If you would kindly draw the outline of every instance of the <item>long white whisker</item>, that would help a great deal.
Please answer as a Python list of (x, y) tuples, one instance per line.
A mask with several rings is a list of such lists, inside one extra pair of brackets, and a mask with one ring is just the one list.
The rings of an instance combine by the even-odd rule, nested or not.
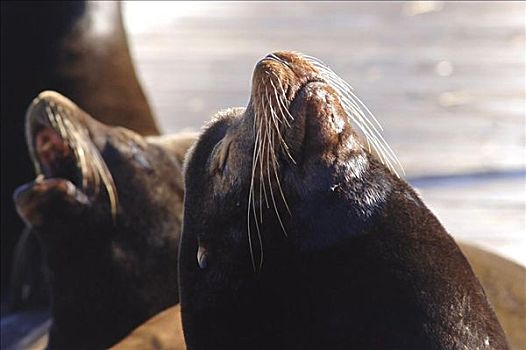
[[(269, 156), (272, 155), (272, 163), (275, 175), (278, 181), (280, 180), (277, 177), (277, 163), (274, 146), (274, 133), (270, 134), (270, 128), (267, 128), (267, 133), (269, 133), (268, 139), (270, 142), (269, 152), (267, 154), (267, 179), (270, 189), (271, 198), (276, 215), (279, 223), (286, 237), (287, 233), (285, 228), (281, 217), (278, 210), (276, 200), (273, 192), (272, 181), (270, 170), (270, 160)], [(286, 205), (288, 209), (288, 207), (285, 200)], [(273, 117), (271, 114), (271, 118)], [(266, 102), (270, 103), (269, 101)], [(264, 111), (267, 112), (267, 110)]]
[[(261, 152), (261, 133), (259, 129), (256, 134), (255, 145), (254, 143), (255, 153), (255, 159), (253, 159), (252, 176), (253, 177), (255, 178), (256, 169), (258, 168), (258, 163)], [(261, 181), (259, 181), (259, 197), (261, 203), (262, 195), (262, 188)], [(260, 204), (260, 223), (262, 220), (262, 207)]]
[[(250, 184), (248, 201), (247, 210), (247, 235), (251, 260), (254, 271), (256, 271), (256, 266), (254, 254), (253, 250), (251, 228), (250, 229), (251, 208), (252, 208), (251, 204), (253, 195), (254, 181), (255, 166), (256, 152), (257, 154), (256, 146), (257, 146), (255, 141), (252, 160), (252, 172)], [(254, 117), (254, 126), (256, 122), (257, 114)], [(257, 218), (255, 218), (256, 222), (257, 224)], [(254, 129), (255, 131), (255, 126)]]
[[(264, 194), (266, 209), (270, 208), (266, 187), (264, 180), (263, 167), (263, 156), (265, 152), (266, 146), (267, 148), (266, 142), (267, 134), (262, 132), (264, 115), (259, 115), (259, 133), (263, 133), (263, 137), (260, 137), (261, 147), (260, 145), (261, 151), (260, 164), (259, 168), (260, 172), (260, 188), (262, 185)], [(264, 104), (264, 100), (262, 97), (261, 100), (262, 110), (264, 111), (268, 110)]]
[(274, 125), (274, 128), (281, 144), (282, 144), (286, 154), (290, 158), (293, 163), (295, 163), (295, 161), (289, 151), (289, 148), (282, 136), (279, 127), (279, 125), (277, 125), (276, 119), (280, 119), (272, 105), (271, 100), (272, 99), (268, 98), (268, 106), (269, 106), (272, 118), (271, 118)]
[(380, 129), (380, 130), (384, 130), (382, 126), (371, 111), (368, 108), (354, 93), (354, 88), (344, 80), (335, 73), (330, 67), (320, 60), (312, 56), (304, 55), (305, 58), (309, 59), (314, 66), (333, 78), (335, 80), (339, 81), (339, 85), (343, 85), (345, 88), (341, 89), (354, 97), (359, 103), (367, 112)]
[[(272, 153), (274, 168), (274, 172), (279, 190), (287, 211), (291, 214), (291, 212), (283, 192), (277, 171), (277, 165), (278, 161), (275, 152)], [(288, 147), (286, 144), (284, 139), (282, 138), (277, 124), (274, 124), (275, 126), (276, 131), (279, 136), (281, 141), (287, 146), (287, 153), (292, 161), (295, 162), (294, 160), (288, 151)], [(273, 108), (271, 103), (269, 103), (270, 110), (273, 117), (278, 118)]]

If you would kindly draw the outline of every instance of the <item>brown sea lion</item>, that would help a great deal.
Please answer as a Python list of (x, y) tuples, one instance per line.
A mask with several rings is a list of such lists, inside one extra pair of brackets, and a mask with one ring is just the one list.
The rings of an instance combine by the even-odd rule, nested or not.
[[(100, 349), (113, 345), (141, 323), (168, 307), (178, 302), (178, 289), (176, 272), (177, 254), (182, 216), (183, 182), (181, 170), (183, 151), (177, 148), (176, 135), (171, 138), (143, 137), (126, 128), (108, 126), (95, 120), (69, 100), (58, 93), (48, 91), (40, 94), (32, 103), (27, 113), (26, 132), (28, 147), (38, 175), (36, 180), (19, 188), (15, 194), (16, 207), (22, 218), (38, 234), (50, 272), (53, 323), (49, 342), (51, 349)], [(189, 137), (183, 136), (183, 145)]]
[[(11, 198), (13, 191), (21, 181), (30, 181), (32, 174), (29, 158), (25, 149), (23, 116), (28, 102), (42, 90), (51, 89), (60, 91), (71, 98), (85, 110), (104, 123), (125, 126), (143, 135), (158, 134), (158, 129), (135, 73), (129, 51), (118, 2), (74, 1), (1, 1), (1, 51), (1, 106), (1, 143), (2, 162), (1, 211), (2, 215), (0, 235), (1, 240), (2, 296), (6, 296), (6, 290), (15, 243), (20, 236), (22, 224), (16, 213)], [(14, 300), (15, 304), (28, 304), (26, 300), (18, 301)], [(21, 298), (15, 292), (14, 299)]]
[[(321, 349), (508, 349), (504, 333), (477, 279), (457, 245), (409, 185), (394, 174), (396, 158), (376, 130), (375, 122), (347, 84), (317, 59), (291, 52), (278, 52), (261, 59), (254, 70), (250, 100), (246, 109), (232, 109), (220, 112), (204, 131), (188, 156), (185, 173), (186, 187), (183, 230), (179, 260), (182, 316), (185, 339), (189, 349)], [(358, 126), (378, 154), (374, 157), (360, 141), (350, 121)]]
[(163, 311), (135, 329), (133, 332), (120, 342), (110, 349), (112, 350), (182, 350), (186, 349), (184, 340), (180, 315), (180, 305), (178, 305)]
[(509, 343), (512, 349), (517, 350), (526, 350), (526, 268), (510, 260), (470, 244), (464, 242), (459, 244), (462, 251), (464, 253), (477, 277), (480, 281), (491, 304), (494, 308), (500, 322), (508, 338)]

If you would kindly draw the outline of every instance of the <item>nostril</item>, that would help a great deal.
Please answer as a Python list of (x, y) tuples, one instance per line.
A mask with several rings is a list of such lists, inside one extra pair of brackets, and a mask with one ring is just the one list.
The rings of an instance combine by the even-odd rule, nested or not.
[(258, 66), (267, 66), (271, 64), (273, 63), (271, 62), (278, 63), (279, 65), (283, 65), (288, 66), (287, 62), (282, 59), (274, 54), (272, 52), (261, 59), (260, 59), (257, 65)]
[(268, 54), (264, 59), (272, 60), (277, 61), (281, 63), (282, 63), (282, 61), (279, 57), (272, 53), (270, 54)]

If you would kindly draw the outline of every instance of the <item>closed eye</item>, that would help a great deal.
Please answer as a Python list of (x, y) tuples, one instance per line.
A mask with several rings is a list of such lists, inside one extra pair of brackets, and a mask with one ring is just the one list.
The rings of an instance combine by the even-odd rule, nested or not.
[(229, 154), (231, 144), (231, 140), (226, 136), (217, 143), (211, 153), (210, 168), (210, 174), (214, 175), (218, 173), (223, 174), (226, 168), (226, 164)]

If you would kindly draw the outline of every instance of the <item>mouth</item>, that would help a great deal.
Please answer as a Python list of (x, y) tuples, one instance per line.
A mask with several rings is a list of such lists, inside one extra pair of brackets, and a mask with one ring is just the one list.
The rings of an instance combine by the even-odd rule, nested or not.
[(277, 163), (272, 158), (278, 156), (290, 163), (296, 164), (295, 153), (300, 147), (305, 121), (303, 117), (304, 109), (293, 107), (302, 104), (303, 99), (308, 98), (308, 90), (313, 86), (323, 84), (329, 86), (309, 63), (296, 54), (280, 53), (272, 53), (260, 60), (254, 69), (252, 95), (251, 99), (254, 112), (255, 148), (270, 151), (271, 156), (261, 161), (262, 165), (267, 166), (272, 162)]
[(281, 53), (271, 53), (259, 61), (254, 72), (255, 77), (254, 81), (265, 87), (258, 90), (273, 90), (275, 93), (273, 97), (277, 99), (281, 99), (283, 103), (282, 106), (290, 106), (301, 92), (312, 83), (325, 83), (325, 81), (320, 75), (318, 71), (299, 54), (294, 54), (285, 56)]
[(31, 158), (36, 172), (38, 180), (59, 179), (69, 181), (84, 192), (88, 197), (92, 197), (98, 192), (92, 166), (90, 166), (90, 154), (86, 154), (85, 139), (88, 132), (72, 121), (72, 112), (63, 106), (56, 103), (51, 100), (36, 98), (27, 112), (26, 127), (26, 140)]
[(82, 165), (75, 149), (66, 132), (63, 113), (58, 113), (56, 106), (49, 104), (42, 107), (44, 110), (29, 114), (29, 118), (27, 142), (32, 160), (34, 164), (37, 176), (44, 179), (57, 178), (68, 180), (73, 183), (76, 187), (85, 187), (83, 184), (84, 177), (88, 180), (90, 176), (82, 176)]
[[(115, 218), (117, 202), (117, 192), (111, 174), (98, 149), (92, 141), (88, 128), (84, 123), (84, 118), (76, 118), (80, 110), (73, 103), (64, 97), (54, 92), (44, 92), (37, 97), (30, 106), (26, 115), (26, 140), (30, 156), (37, 176), (34, 184), (42, 188), (42, 183), (47, 183), (45, 188), (52, 188), (69, 189), (68, 193), (80, 193), (92, 203), (98, 197), (101, 187), (105, 188), (108, 196), (112, 217)], [(73, 186), (75, 191), (70, 190)]]

